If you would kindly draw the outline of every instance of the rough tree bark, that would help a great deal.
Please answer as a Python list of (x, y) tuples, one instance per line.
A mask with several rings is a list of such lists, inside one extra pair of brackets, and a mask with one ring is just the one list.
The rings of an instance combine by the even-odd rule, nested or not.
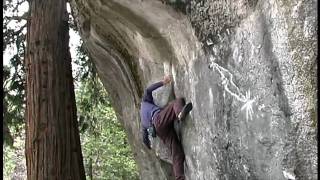
[(27, 81), (26, 131), (26, 146), (27, 178), (30, 180), (36, 180), (51, 179), (64, 180), (73, 179), (71, 180), (85, 179), (85, 175), (81, 151), (80, 140), (76, 116), (76, 108), (71, 63), (71, 57), (68, 44), (69, 40), (68, 29), (68, 15), (66, 11), (66, 0), (31, 0), (30, 3), (30, 16), (28, 20), (27, 45), (26, 61)]

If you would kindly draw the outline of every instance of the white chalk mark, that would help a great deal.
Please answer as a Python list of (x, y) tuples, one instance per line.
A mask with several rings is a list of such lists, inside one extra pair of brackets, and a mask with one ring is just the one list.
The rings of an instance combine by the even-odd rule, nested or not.
[(252, 116), (254, 112), (253, 111), (252, 107), (254, 102), (255, 102), (255, 98), (251, 99), (249, 98), (251, 98), (250, 95), (250, 91), (249, 89), (246, 93), (246, 99), (245, 97), (246, 101), (245, 103), (242, 107), (241, 110), (244, 110), (245, 108), (246, 116), (247, 121), (248, 119), (252, 120)]
[(209, 105), (212, 110), (213, 107), (213, 97), (212, 88), (209, 88)]
[(295, 176), (285, 171), (283, 171), (283, 174), (286, 179), (291, 180), (295, 180)]
[(212, 45), (213, 43), (214, 42), (210, 39), (209, 38), (206, 42), (208, 46)]
[[(251, 121), (253, 118), (254, 111), (253, 110), (253, 103), (255, 102), (256, 98), (251, 98), (250, 90), (247, 91), (245, 96), (241, 93), (238, 87), (234, 84), (233, 79), (233, 75), (226, 69), (214, 62), (215, 60), (215, 58), (211, 56), (210, 58), (210, 62), (211, 61), (208, 67), (218, 71), (221, 77), (222, 83), (221, 83), (225, 90), (227, 92), (232, 96), (236, 98), (236, 99), (244, 104), (241, 108), (242, 112), (244, 110), (246, 114), (246, 118), (247, 122), (249, 118)], [(235, 91), (234, 93), (229, 87), (231, 87), (236, 90)]]
[(260, 106), (259, 104), (258, 110), (260, 111), (264, 109), (265, 107), (264, 103), (263, 105), (262, 103)]
[(230, 33), (229, 29), (226, 29), (227, 35), (230, 35)]

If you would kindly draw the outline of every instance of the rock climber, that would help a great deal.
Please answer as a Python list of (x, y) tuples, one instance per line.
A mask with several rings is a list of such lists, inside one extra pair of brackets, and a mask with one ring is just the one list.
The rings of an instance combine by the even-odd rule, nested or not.
[(178, 98), (168, 103), (165, 107), (161, 108), (159, 106), (155, 105), (152, 94), (153, 91), (165, 85), (170, 84), (171, 80), (170, 76), (164, 76), (163, 80), (162, 80), (151, 85), (145, 90), (141, 104), (141, 109), (140, 113), (143, 132), (143, 141), (146, 146), (151, 150), (150, 140), (148, 135), (151, 133), (153, 137), (159, 136), (163, 142), (171, 151), (173, 163), (173, 170), (176, 180), (185, 180), (184, 169), (184, 165), (185, 155), (180, 142), (175, 132), (174, 127), (174, 121), (183, 121), (187, 115), (192, 109), (192, 103), (185, 104), (185, 100), (182, 98)]

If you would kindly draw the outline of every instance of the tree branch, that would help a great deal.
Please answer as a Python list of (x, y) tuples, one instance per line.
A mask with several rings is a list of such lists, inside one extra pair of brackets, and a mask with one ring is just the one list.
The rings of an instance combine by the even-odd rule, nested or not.
[(12, 20), (18, 20), (16, 21), (27, 20), (28, 18), (28, 12), (26, 12), (21, 16), (14, 16), (6, 17), (6, 20), (7, 18), (9, 22)]

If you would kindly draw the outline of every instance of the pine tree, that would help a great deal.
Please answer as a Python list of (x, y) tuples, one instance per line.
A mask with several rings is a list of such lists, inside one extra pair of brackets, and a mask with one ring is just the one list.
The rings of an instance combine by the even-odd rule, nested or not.
[(76, 107), (71, 65), (71, 58), (68, 43), (69, 39), (68, 30), (68, 17), (65, 0), (30, 0), (30, 14), (27, 25), (27, 48), (25, 61), (26, 75), (26, 145), (27, 177), (30, 180), (55, 179), (71, 180), (85, 179), (85, 175), (81, 151), (80, 140), (76, 116)]

